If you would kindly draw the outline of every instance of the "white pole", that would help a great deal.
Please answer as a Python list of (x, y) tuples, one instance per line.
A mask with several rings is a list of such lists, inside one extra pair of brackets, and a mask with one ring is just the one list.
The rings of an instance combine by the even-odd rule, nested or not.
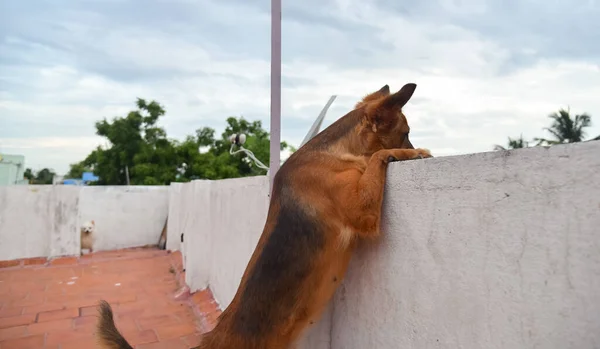
[(270, 187), (272, 191), (274, 177), (280, 167), (281, 119), (281, 15), (282, 9), (281, 0), (271, 0), (271, 88), (270, 133), (270, 165), (269, 167)]

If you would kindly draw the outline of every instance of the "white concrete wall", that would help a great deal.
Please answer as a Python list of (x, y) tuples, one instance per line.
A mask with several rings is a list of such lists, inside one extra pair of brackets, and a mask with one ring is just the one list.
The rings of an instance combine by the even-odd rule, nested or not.
[[(385, 194), (382, 240), (361, 246), (352, 262), (347, 276), (328, 311), (299, 347), (308, 349), (421, 348), (600, 348), (600, 189), (600, 142), (440, 158), (391, 164)], [(187, 281), (193, 290), (210, 287), (223, 308), (231, 301), (245, 267), (263, 228), (268, 204), (268, 183), (266, 177), (234, 180), (197, 182), (182, 185), (181, 192), (194, 192), (182, 205), (187, 212), (186, 222), (194, 227), (186, 230)]]
[(95, 220), (97, 239), (94, 246), (94, 250), (109, 250), (153, 244), (157, 244), (168, 213), (168, 186), (91, 186), (82, 188), (80, 196), (79, 222)]
[(181, 195), (185, 202), (182, 202), (183, 209), (180, 214), (181, 220), (185, 226), (185, 229), (180, 229), (184, 234), (183, 253), (185, 253), (186, 281), (191, 290), (195, 291), (201, 289), (208, 287), (209, 277), (211, 272), (213, 252), (210, 243), (212, 235), (218, 233), (212, 231), (211, 227), (214, 221), (211, 217), (211, 208), (210, 201), (212, 193), (211, 190), (212, 181), (197, 180), (183, 185), (181, 192), (186, 192), (190, 195)]
[(210, 238), (210, 248), (212, 252), (211, 267), (209, 277), (209, 284), (217, 299), (223, 305), (229, 304), (234, 296), (244, 271), (264, 228), (269, 201), (268, 193), (269, 183), (268, 177), (264, 176), (246, 178), (212, 182), (211, 188), (211, 208), (210, 212), (212, 221), (210, 228), (212, 234)]
[(86, 187), (41, 185), (39, 186), (10, 186), (0, 187), (0, 260), (8, 260), (35, 257), (49, 257), (80, 254), (80, 225), (87, 220), (94, 220), (96, 224), (96, 250), (110, 250), (120, 248), (157, 244), (168, 212), (168, 187)]
[(185, 208), (181, 214), (186, 225), (184, 243), (188, 256), (186, 268), (187, 282), (192, 290), (203, 289), (209, 285), (215, 296), (222, 306), (229, 304), (235, 293), (244, 270), (260, 236), (265, 223), (269, 200), (268, 195), (269, 182), (266, 176), (253, 177), (218, 181), (195, 181), (184, 185), (181, 191), (184, 197), (187, 193)]
[(167, 237), (166, 250), (181, 250), (181, 244), (180, 239), (181, 229), (180, 231), (181, 220), (180, 216), (183, 209), (184, 209), (182, 199), (183, 198), (180, 194), (184, 184), (182, 183), (171, 183), (168, 190), (168, 216), (169, 218), (167, 226)]
[(53, 223), (52, 186), (0, 186), (0, 260), (8, 260), (44, 256), (48, 256), (50, 252), (50, 240), (52, 235)]
[(8, 260), (24, 258), (79, 254), (79, 236), (74, 233), (78, 228), (77, 218), (79, 206), (79, 188), (73, 187), (58, 187), (42, 185), (21, 186), (10, 186), (0, 187), (0, 260)]
[(53, 256), (76, 255), (80, 253), (80, 224), (78, 220), (80, 196), (81, 192), (78, 187), (64, 186), (45, 186), (51, 188), (51, 196), (48, 208), (52, 225), (50, 232), (50, 247), (48, 256)]

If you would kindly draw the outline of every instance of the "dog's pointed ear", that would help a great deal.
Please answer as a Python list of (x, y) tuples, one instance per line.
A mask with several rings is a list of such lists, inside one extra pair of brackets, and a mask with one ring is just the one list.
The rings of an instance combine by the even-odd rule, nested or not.
[(388, 96), (390, 94), (390, 90), (389, 85), (385, 84), (380, 90), (379, 89), (376, 93), (380, 94), (382, 96)]
[(386, 84), (381, 88), (377, 91), (369, 94), (362, 98), (362, 100), (358, 102), (355, 106), (355, 109), (357, 109), (369, 102), (377, 100), (390, 95), (390, 89), (388, 85)]
[(414, 93), (416, 89), (417, 85), (413, 83), (408, 83), (403, 86), (399, 91), (391, 95), (385, 99), (381, 106), (386, 109), (392, 109), (396, 108), (401, 109), (410, 99)]
[(373, 132), (377, 132), (378, 129), (384, 128), (388, 125), (392, 124), (397, 117), (397, 113), (411, 98), (416, 88), (416, 84), (412, 83), (408, 83), (402, 87), (399, 91), (373, 103), (367, 106), (365, 112), (365, 117), (367, 122), (371, 127)]
[(91, 221), (92, 225), (96, 226), (95, 225), (95, 221), (93, 220)]

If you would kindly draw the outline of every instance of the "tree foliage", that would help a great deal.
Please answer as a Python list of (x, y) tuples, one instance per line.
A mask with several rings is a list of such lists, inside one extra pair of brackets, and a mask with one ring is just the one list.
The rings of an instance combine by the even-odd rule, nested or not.
[(549, 115), (552, 120), (551, 126), (544, 129), (551, 134), (552, 139), (538, 138), (533, 139), (540, 145), (544, 144), (549, 145), (580, 142), (584, 140), (586, 135), (585, 128), (590, 127), (591, 125), (591, 116), (585, 113), (583, 114), (578, 114), (572, 117), (569, 109), (561, 109), (557, 112)]
[(40, 184), (38, 185), (47, 184), (53, 184), (53, 179), (56, 174), (52, 169), (44, 168), (40, 170), (35, 173), (31, 168), (27, 168), (24, 172), (24, 178), (28, 180), (30, 184)]
[[(548, 127), (543, 129), (551, 134), (551, 138), (533, 138), (537, 146), (542, 145), (552, 145), (568, 143), (574, 143), (584, 141), (586, 137), (586, 133), (585, 129), (591, 126), (591, 117), (588, 113), (579, 114), (572, 116), (569, 109), (558, 109), (560, 110), (547, 116), (552, 119), (552, 124)], [(523, 148), (529, 146), (529, 142), (525, 141), (521, 135), (519, 139), (514, 139), (508, 138), (508, 147), (497, 145), (494, 146), (494, 150), (501, 150)], [(600, 136), (598, 136), (590, 140), (600, 140)]]
[(502, 146), (500, 145), (496, 145), (494, 146), (494, 150), (501, 150), (514, 149), (525, 148), (529, 146), (529, 142), (528, 142), (524, 140), (522, 134), (519, 138), (513, 139), (509, 137), (508, 140), (507, 147)]
[[(97, 134), (107, 140), (108, 146), (98, 147), (79, 163), (72, 164), (67, 177), (80, 178), (83, 172), (92, 170), (99, 178), (95, 185), (122, 185), (127, 183), (127, 170), (132, 185), (161, 185), (173, 182), (184, 182), (196, 179), (221, 179), (260, 175), (266, 172), (259, 168), (242, 153), (233, 155), (229, 153), (230, 147), (229, 136), (236, 133), (244, 133), (247, 137), (244, 147), (251, 150), (260, 161), (268, 164), (269, 156), (269, 133), (263, 129), (260, 121), (249, 122), (243, 118), (229, 117), (226, 121), (226, 128), (219, 138), (215, 136), (215, 130), (209, 127), (202, 127), (181, 141), (169, 139), (164, 128), (158, 126), (159, 119), (165, 115), (165, 110), (155, 100), (148, 103), (142, 99), (137, 99), (137, 110), (132, 111), (124, 117), (117, 117), (110, 121), (104, 119), (96, 123)], [(283, 141), (280, 149), (291, 148)]]

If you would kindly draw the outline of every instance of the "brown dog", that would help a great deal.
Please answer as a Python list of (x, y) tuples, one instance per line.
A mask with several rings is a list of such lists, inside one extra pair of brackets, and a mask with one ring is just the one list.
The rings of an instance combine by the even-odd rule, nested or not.
[[(219, 318), (215, 328), (203, 336), (199, 349), (287, 349), (295, 342), (307, 327), (317, 321), (344, 276), (358, 238), (373, 238), (378, 237), (387, 164), (392, 161), (408, 160), (432, 156), (426, 149), (414, 149), (408, 138), (409, 127), (401, 109), (408, 102), (416, 88), (416, 84), (407, 84), (399, 91), (392, 95), (387, 85), (364, 98), (355, 109), (327, 128), (292, 155), (283, 165), (275, 177), (267, 219), (262, 235), (246, 269), (235, 297)], [(130, 347), (114, 326), (110, 306), (103, 301), (98, 331), (103, 347), (121, 349)]]

